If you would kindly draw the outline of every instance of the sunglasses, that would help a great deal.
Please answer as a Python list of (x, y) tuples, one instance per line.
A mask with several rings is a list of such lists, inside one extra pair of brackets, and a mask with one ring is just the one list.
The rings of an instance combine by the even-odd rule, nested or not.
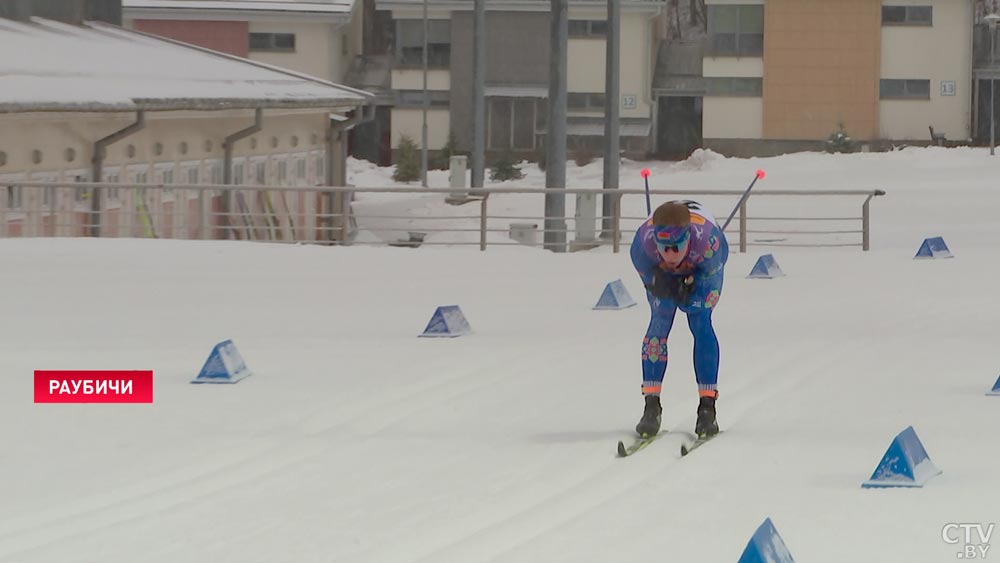
[(684, 243), (680, 244), (668, 245), (658, 245), (659, 249), (664, 252), (671, 252), (675, 253), (680, 251)]

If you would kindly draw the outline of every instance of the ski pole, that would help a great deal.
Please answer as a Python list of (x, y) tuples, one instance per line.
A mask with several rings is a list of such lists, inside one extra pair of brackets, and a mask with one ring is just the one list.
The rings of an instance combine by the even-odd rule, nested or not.
[(650, 170), (647, 168), (643, 168), (641, 171), (641, 175), (644, 179), (645, 183), (645, 191), (647, 212), (647, 216), (651, 214), (651, 208), (649, 188), (649, 183), (648, 178), (650, 174)]
[[(722, 231), (724, 231), (735, 215), (738, 210), (743, 204), (758, 179), (764, 179), (765, 173), (762, 169), (758, 169), (755, 174), (754, 178), (748, 187), (742, 195), (739, 201), (721, 228)], [(647, 195), (648, 197), (648, 190)]]

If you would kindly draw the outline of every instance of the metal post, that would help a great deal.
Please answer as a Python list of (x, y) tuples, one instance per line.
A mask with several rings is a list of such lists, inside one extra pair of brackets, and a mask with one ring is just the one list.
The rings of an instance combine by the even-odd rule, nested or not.
[(621, 195), (616, 193), (616, 197), (613, 198), (613, 226), (612, 230), (613, 242), (613, 252), (618, 253), (620, 249), (620, 242), (621, 236), (620, 232), (621, 202)]
[[(620, 0), (607, 0), (607, 24), (605, 82), (605, 149), (603, 169), (603, 190), (619, 189), (619, 155), (620, 139), (619, 134), (620, 102)], [(610, 237), (612, 226), (612, 195), (605, 190), (602, 197), (602, 238)]]
[(990, 61), (990, 70), (989, 74), (990, 78), (990, 155), (995, 156), (995, 123), (996, 119), (995, 112), (995, 100), (994, 96), (995, 86), (995, 41), (997, 20), (1000, 19), (996, 14), (991, 14), (987, 17), (991, 36)]
[(863, 228), (863, 242), (862, 240), (863, 251), (868, 251), (870, 248), (870, 202), (873, 196), (870, 194), (863, 204), (863, 212), (862, 216)]
[(471, 188), (480, 188), (484, 187), (485, 171), (485, 66), (486, 44), (485, 0), (475, 0), (473, 30), (474, 39), (473, 50), (473, 122), (471, 164)]
[(546, 248), (555, 252), (565, 252), (566, 230), (565, 218), (566, 156), (567, 71), (568, 19), (568, 0), (551, 0), (551, 43), (549, 89), (549, 107), (547, 143), (545, 214), (544, 244)]
[(428, 152), (428, 127), (427, 122), (429, 105), (428, 82), (428, 31), (429, 27), (428, 16), (428, 0), (423, 0), (423, 46), (422, 50), (423, 68), (423, 100), (422, 123), (421, 160), (421, 170), (422, 186), (427, 188)]
[(487, 219), (488, 215), (487, 204), (489, 194), (487, 193), (481, 198), (481, 207), (480, 211), (481, 215), (480, 220), (480, 251), (486, 251), (487, 224)]
[(977, 139), (979, 134), (979, 114), (978, 105), (980, 101), (979, 98), (979, 88), (980, 80), (978, 74), (974, 79), (973, 101), (972, 108), (972, 132), (970, 136), (973, 139)]

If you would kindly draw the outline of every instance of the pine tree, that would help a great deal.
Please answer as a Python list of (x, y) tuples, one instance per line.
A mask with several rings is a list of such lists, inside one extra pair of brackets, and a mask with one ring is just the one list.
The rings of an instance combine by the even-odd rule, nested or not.
[(402, 135), (397, 149), (396, 160), (396, 168), (393, 174), (393, 180), (400, 182), (412, 182), (421, 178), (421, 168), (420, 157), (417, 146), (412, 139), (405, 135)]
[(520, 169), (514, 163), (513, 159), (509, 154), (505, 154), (496, 161), (491, 168), (490, 181), (503, 181), (520, 179), (525, 176)]

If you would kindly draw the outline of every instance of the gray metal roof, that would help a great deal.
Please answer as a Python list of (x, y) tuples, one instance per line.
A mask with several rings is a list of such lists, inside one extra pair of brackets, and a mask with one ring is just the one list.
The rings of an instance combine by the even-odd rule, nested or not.
[(0, 112), (61, 111), (212, 110), (257, 108), (332, 108), (364, 105), (371, 97), (370, 93), (258, 62), (102, 23), (90, 23), (78, 26), (33, 17), (29, 23), (0, 19), (0, 70)]

